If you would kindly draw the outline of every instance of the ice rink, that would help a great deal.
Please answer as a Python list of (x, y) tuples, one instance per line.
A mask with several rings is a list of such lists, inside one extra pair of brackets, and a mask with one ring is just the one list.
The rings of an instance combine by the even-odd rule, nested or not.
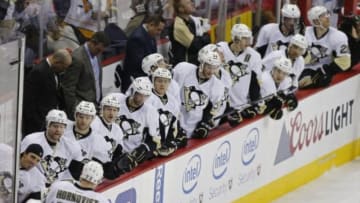
[(349, 163), (336, 168), (333, 168), (327, 172), (317, 179), (299, 188), (288, 194), (287, 194), (272, 203), (275, 203), (318, 203), (360, 203), (360, 156), (357, 159)]

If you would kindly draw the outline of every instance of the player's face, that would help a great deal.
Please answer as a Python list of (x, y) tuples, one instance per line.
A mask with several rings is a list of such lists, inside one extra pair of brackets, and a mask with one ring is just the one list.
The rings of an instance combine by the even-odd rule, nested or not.
[(170, 79), (157, 77), (154, 80), (154, 88), (157, 93), (161, 96), (165, 95), (165, 94), (168, 89), (170, 83)]
[(298, 23), (299, 19), (297, 18), (292, 18), (284, 17), (283, 20), (283, 24), (287, 31), (289, 32), (293, 32), (296, 24)]
[(324, 13), (319, 16), (319, 20), (321, 24), (324, 28), (328, 28), (330, 25), (330, 14), (331, 13), (328, 12)]
[(21, 157), (20, 161), (21, 167), (27, 170), (29, 170), (37, 164), (41, 159), (41, 157), (40, 157), (34, 153), (30, 152), (26, 153), (24, 153)]
[(104, 120), (108, 123), (112, 123), (116, 120), (119, 110), (119, 108), (108, 106), (104, 106), (102, 112), (102, 116)]
[(66, 127), (66, 125), (64, 124), (52, 122), (48, 127), (47, 130), (47, 135), (46, 135), (49, 140), (50, 141), (56, 143), (60, 140), (61, 137), (64, 133), (64, 131)]
[(246, 47), (251, 45), (251, 38), (249, 37), (243, 37), (239, 38), (234, 38), (236, 39), (232, 42), (234, 42), (234, 46), (235, 50), (234, 51), (238, 52), (245, 49)]
[(275, 67), (273, 70), (272, 75), (274, 80), (276, 84), (280, 84), (288, 75), (287, 73)]
[(209, 64), (206, 63), (202, 64), (203, 68), (202, 66), (202, 71), (200, 73), (200, 77), (201, 75), (202, 79), (210, 79), (212, 75), (216, 74), (218, 72), (219, 68), (220, 67), (213, 66)]
[(133, 103), (134, 103), (136, 107), (138, 107), (144, 104), (144, 103), (149, 96), (148, 95), (144, 95), (140, 93), (136, 92), (135, 92), (132, 98), (133, 99)]
[(162, 22), (161, 22), (157, 25), (153, 23), (149, 23), (147, 27), (149, 35), (153, 37), (157, 37), (156, 36), (160, 35), (160, 33), (161, 33), (165, 26), (166, 25)]
[(78, 128), (80, 130), (86, 130), (90, 128), (90, 125), (94, 118), (94, 116), (90, 115), (88, 115), (80, 113), (76, 113), (76, 119), (75, 117), (76, 123), (76, 128)]
[(294, 60), (295, 59), (303, 54), (304, 49), (294, 44), (293, 44), (289, 46), (289, 49), (288, 54), (289, 58)]

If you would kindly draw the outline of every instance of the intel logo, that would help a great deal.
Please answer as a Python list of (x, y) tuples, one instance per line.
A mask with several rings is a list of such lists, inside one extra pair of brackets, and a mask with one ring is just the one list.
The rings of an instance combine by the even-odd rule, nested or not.
[(242, 147), (242, 162), (244, 165), (248, 165), (249, 164), (254, 160), (256, 153), (256, 149), (257, 149), (259, 145), (259, 141), (260, 137), (259, 131), (257, 128), (253, 128), (255, 129), (250, 130)]
[(190, 160), (189, 160), (184, 172), (183, 176), (182, 185), (183, 192), (187, 194), (193, 191), (196, 186), (197, 186), (198, 178), (200, 174), (201, 170), (201, 157), (197, 154), (193, 156), (192, 156)]
[(213, 177), (216, 179), (218, 179), (220, 178), (226, 173), (227, 169), (231, 154), (231, 145), (229, 141), (225, 141), (218, 147), (217, 152), (214, 158), (212, 170)]

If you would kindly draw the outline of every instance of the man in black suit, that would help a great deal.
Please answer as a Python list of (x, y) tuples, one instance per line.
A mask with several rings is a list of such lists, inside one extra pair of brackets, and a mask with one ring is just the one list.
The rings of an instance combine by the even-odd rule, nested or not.
[(71, 54), (66, 50), (60, 49), (50, 56), (43, 60), (32, 68), (25, 78), (24, 85), (23, 112), (23, 134), (26, 135), (35, 132), (44, 130), (45, 126), (45, 117), (50, 109), (54, 109), (63, 108), (63, 95), (60, 74), (68, 68), (72, 62)]
[(124, 71), (121, 76), (122, 80), (122, 87), (121, 85), (122, 93), (126, 91), (132, 82), (130, 77), (135, 78), (142, 76), (146, 76), (141, 67), (142, 59), (149, 54), (157, 52), (157, 46), (155, 37), (159, 35), (164, 28), (165, 24), (165, 20), (159, 15), (153, 15), (145, 18), (143, 24), (136, 29), (130, 36), (128, 39), (126, 47), (126, 54), (124, 62)]
[(74, 111), (76, 106), (79, 102), (85, 100), (94, 103), (98, 107), (99, 103), (102, 98), (102, 70), (100, 56), (101, 54), (110, 43), (110, 41), (106, 34), (102, 30), (94, 34), (91, 39), (84, 44), (73, 51), (72, 56), (73, 61), (70, 67), (68, 68), (63, 77), (63, 88), (65, 100), (65, 110), (69, 119), (74, 120)]

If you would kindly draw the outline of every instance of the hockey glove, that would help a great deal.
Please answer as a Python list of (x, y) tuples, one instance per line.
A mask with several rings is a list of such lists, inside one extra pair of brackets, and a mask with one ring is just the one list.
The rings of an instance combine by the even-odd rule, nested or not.
[(229, 115), (228, 115), (227, 119), (229, 124), (231, 127), (235, 127), (239, 125), (242, 122), (243, 118), (241, 114), (242, 113), (238, 111), (234, 111), (234, 112)]
[(191, 137), (195, 139), (199, 139), (206, 138), (208, 135), (212, 127), (212, 125), (203, 121), (202, 121), (198, 123), (194, 131), (193, 132)]
[(257, 114), (256, 106), (252, 106), (250, 107), (249, 107), (245, 109), (242, 111), (241, 112), (242, 117), (246, 119), (250, 119), (255, 117)]
[(158, 155), (164, 157), (166, 157), (170, 155), (176, 151), (176, 147), (162, 146), (162, 147), (156, 150)]
[(149, 153), (148, 150), (145, 145), (141, 144), (138, 148), (134, 149), (131, 153), (131, 155), (135, 160), (137, 164), (138, 162), (138, 164), (143, 162), (143, 161), (147, 160), (149, 156), (148, 157)]
[(290, 111), (292, 111), (297, 108), (298, 104), (298, 101), (295, 95), (293, 94), (289, 94), (287, 97), (286, 101), (285, 102), (287, 106), (287, 109)]
[(324, 74), (321, 69), (322, 68), (320, 68), (316, 70), (314, 75), (312, 77), (312, 87), (324, 87), (328, 86), (331, 82), (332, 78), (332, 75)]
[(119, 176), (127, 172), (129, 172), (135, 168), (138, 164), (135, 159), (132, 155), (128, 153), (124, 153), (119, 157), (115, 163), (115, 169), (117, 176)]
[(177, 135), (174, 141), (176, 143), (176, 147), (178, 148), (182, 148), (186, 146), (187, 144), (188, 139), (186, 133), (186, 132), (179, 124), (178, 127)]
[(277, 120), (281, 119), (282, 115), (283, 117), (283, 113), (282, 109), (277, 109), (279, 110), (273, 109), (275, 110), (271, 111), (269, 115), (271, 116), (269, 117), (275, 120)]

